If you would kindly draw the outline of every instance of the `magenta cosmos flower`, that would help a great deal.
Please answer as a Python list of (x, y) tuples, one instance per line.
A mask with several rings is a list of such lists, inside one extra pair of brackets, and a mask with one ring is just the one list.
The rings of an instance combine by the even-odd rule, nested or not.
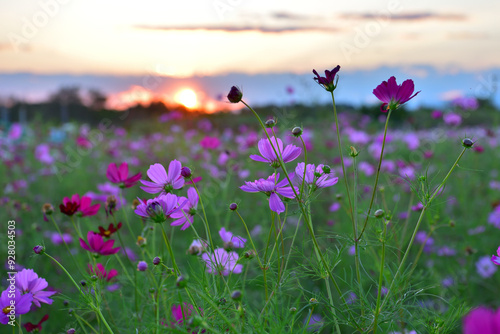
[(410, 100), (417, 95), (420, 91), (414, 94), (414, 84), (413, 80), (409, 79), (404, 81), (401, 85), (398, 85), (394, 76), (392, 76), (388, 81), (384, 81), (378, 86), (373, 90), (373, 94), (383, 103), (381, 106), (381, 111), (385, 112), (389, 110), (395, 110), (401, 105), (405, 103)]
[(471, 311), (468, 315), (464, 317), (463, 322), (463, 334), (500, 334), (500, 309), (496, 311), (484, 307), (480, 307)]
[(94, 274), (100, 279), (105, 280), (108, 282), (116, 276), (118, 275), (118, 271), (116, 269), (112, 269), (108, 271), (105, 268), (101, 263), (97, 263), (94, 269), (91, 264), (88, 264), (88, 267), (89, 271), (92, 275)]
[(182, 166), (180, 162), (176, 160), (174, 160), (169, 163), (168, 174), (162, 165), (158, 163), (151, 165), (147, 172), (148, 177), (152, 180), (152, 182), (143, 180), (139, 181), (144, 185), (140, 188), (148, 193), (155, 194), (161, 192), (162, 195), (169, 193), (173, 190), (182, 188), (184, 185), (184, 179), (181, 175), (181, 170)]
[(169, 193), (164, 195), (161, 195), (153, 199), (150, 199), (145, 203), (139, 199), (140, 203), (137, 207), (134, 212), (138, 215), (145, 218), (149, 219), (156, 223), (164, 223), (167, 219), (172, 218), (172, 214), (174, 213), (185, 205), (187, 201), (185, 198), (181, 205), (179, 205), (179, 198), (175, 195)]
[(228, 231), (227, 231), (223, 226), (219, 232), (219, 234), (221, 238), (225, 243), (224, 248), (228, 249), (237, 248), (244, 248), (247, 239), (243, 238), (239, 236), (234, 236), (232, 232)]
[(109, 255), (116, 254), (120, 249), (121, 247), (113, 248), (114, 240), (110, 240), (104, 241), (102, 237), (97, 232), (89, 231), (87, 235), (88, 244), (81, 238), (79, 238), (80, 246), (84, 249), (90, 252), (101, 255)]
[(333, 92), (337, 86), (338, 79), (338, 75), (335, 83), (335, 78), (340, 69), (340, 65), (337, 65), (335, 68), (330, 71), (329, 70), (325, 70), (325, 77), (320, 76), (315, 69), (313, 69), (313, 73), (317, 76), (313, 79), (326, 90), (330, 92)]
[(257, 155), (250, 155), (250, 158), (255, 161), (266, 162), (274, 168), (280, 167), (279, 158), (276, 156), (275, 149), (279, 156), (282, 157), (284, 163), (286, 163), (294, 160), (302, 153), (302, 149), (294, 145), (290, 144), (283, 149), (283, 143), (281, 139), (272, 137), (270, 142), (268, 138), (261, 139), (258, 143), (258, 148), (261, 156)]
[(125, 162), (118, 167), (115, 163), (109, 163), (106, 174), (107, 177), (112, 183), (119, 184), (121, 188), (128, 188), (134, 186), (139, 181), (142, 176), (140, 172), (132, 176), (128, 176), (129, 172), (128, 168), (128, 164)]
[(71, 198), (65, 197), (63, 200), (63, 204), (60, 205), (61, 212), (69, 216), (71, 216), (76, 213), (83, 217), (96, 215), (100, 207), (100, 204), (91, 205), (92, 201), (90, 197), (86, 196), (82, 196), (81, 198), (79, 194), (74, 194)]
[[(278, 182), (280, 175), (279, 173), (275, 173), (270, 176), (266, 179), (260, 179), (253, 182), (245, 182), (245, 185), (240, 187), (243, 191), (255, 193), (256, 192), (262, 192), (269, 196), (269, 205), (271, 210), (278, 213), (278, 214), (285, 211), (285, 207), (283, 203), (278, 194), (291, 199), (295, 198), (295, 194), (292, 188), (288, 184), (288, 180), (284, 179)], [(294, 187), (297, 194), (299, 194), (299, 191), (297, 187)]]
[[(193, 305), (187, 303), (183, 303), (183, 305), (172, 305), (171, 309), (172, 315), (172, 320), (169, 324), (162, 321), (162, 325), (173, 328), (183, 326), (184, 320), (188, 320), (194, 313), (194, 309)], [(195, 334), (199, 332), (199, 330), (195, 328), (187, 328), (187, 331)], [(200, 315), (204, 312), (200, 307)], [(204, 328), (200, 333), (205, 333)]]
[[(294, 178), (296, 179), (299, 185), (303, 182), (311, 187), (313, 191), (318, 188), (322, 188), (329, 187), (335, 185), (338, 181), (338, 177), (334, 177), (334, 175), (330, 168), (330, 167), (320, 164), (317, 167), (313, 164), (308, 164), (304, 171), (304, 167), (305, 163), (303, 162), (298, 164), (295, 170)], [(305, 172), (305, 182), (304, 179), (304, 174)]]
[(237, 264), (239, 257), (236, 252), (228, 252), (222, 248), (216, 248), (213, 253), (203, 253), (201, 258), (205, 261), (207, 268), (207, 272), (209, 273), (227, 276), (231, 273), (240, 274), (242, 270), (243, 266), (241, 264)]
[(499, 256), (492, 255), (491, 260), (494, 264), (499, 265), (500, 265), (500, 246), (497, 250), (497, 255)]
[(193, 222), (199, 200), (198, 194), (194, 187), (190, 187), (187, 192), (188, 198), (182, 197), (179, 198), (179, 203), (186, 203), (181, 209), (171, 214), (171, 218), (177, 219), (170, 224), (172, 226), (178, 226), (182, 225), (181, 230), (184, 230), (191, 226)]
[(30, 293), (33, 297), (33, 302), (37, 307), (41, 307), (41, 303), (52, 304), (53, 300), (48, 298), (56, 293), (55, 291), (43, 291), (43, 289), (47, 288), (48, 284), (46, 280), (42, 278), (39, 278), (37, 274), (31, 269), (24, 269), (17, 273), (15, 277), (17, 282), (15, 284), (22, 294)]
[[(3, 291), (0, 297), (0, 323), (6, 325), (17, 316), (28, 313), (30, 310), (33, 299), (33, 295), (31, 293), (27, 293), (23, 295), (21, 295), (20, 291), (16, 289), (12, 291), (8, 289)], [(12, 300), (15, 306), (15, 310), (12, 306)], [(9, 319), (11, 315), (13, 318)]]

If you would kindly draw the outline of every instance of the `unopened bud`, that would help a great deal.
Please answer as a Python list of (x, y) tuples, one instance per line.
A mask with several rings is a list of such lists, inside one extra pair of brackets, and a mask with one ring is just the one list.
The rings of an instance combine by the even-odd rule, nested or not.
[(176, 281), (176, 286), (179, 288), (185, 288), (187, 286), (188, 282), (187, 278), (181, 275), (181, 276), (178, 277)]
[(156, 257), (153, 259), (153, 263), (155, 266), (160, 264), (161, 262), (161, 261), (160, 257)]
[(44, 253), (44, 247), (40, 245), (38, 245), (34, 247), (33, 250), (35, 253), (39, 255)]
[(131, 206), (134, 211), (140, 204), (140, 201), (136, 199), (135, 198), (132, 202)]
[(350, 151), (349, 155), (354, 158), (355, 156), (356, 158), (359, 154), (359, 153), (356, 149), (355, 147), (351, 146), (350, 147)]
[(185, 178), (190, 178), (192, 175), (191, 169), (187, 167), (182, 167), (181, 170), (181, 176), (183, 176)]
[(232, 103), (239, 103), (241, 100), (243, 95), (241, 91), (238, 87), (234, 86), (232, 86), (229, 93), (228, 92), (227, 99)]
[(292, 130), (292, 135), (296, 137), (299, 137), (301, 134), (302, 136), (303, 130), (299, 127), (294, 127)]
[(45, 203), (42, 207), (42, 212), (46, 214), (46, 215), (50, 215), (52, 214), (54, 210), (53, 206), (49, 203)]
[(229, 207), (230, 210), (233, 211), (237, 210), (238, 206), (236, 203), (231, 203)]
[(471, 139), (467, 138), (465, 138), (464, 140), (463, 138), (462, 145), (466, 148), (471, 148), (474, 144), (474, 143)]
[(292, 313), (293, 313), (297, 312), (297, 308), (296, 307), (292, 307), (288, 310)]
[(331, 172), (331, 167), (327, 165), (324, 165), (322, 168), (324, 174), (330, 174)]
[(379, 209), (375, 211), (374, 216), (377, 218), (381, 218), (383, 217), (385, 213), (384, 210), (380, 209)]
[(268, 128), (272, 128), (276, 125), (276, 121), (274, 119), (270, 119), (265, 122), (265, 126)]
[(241, 300), (242, 296), (242, 295), (241, 291), (237, 290), (236, 290), (231, 294), (231, 298), (236, 301), (237, 301)]
[(250, 251), (246, 251), (244, 254), (244, 257), (248, 259), (251, 259), (255, 257), (256, 255), (255, 251), (253, 250), (248, 250)]

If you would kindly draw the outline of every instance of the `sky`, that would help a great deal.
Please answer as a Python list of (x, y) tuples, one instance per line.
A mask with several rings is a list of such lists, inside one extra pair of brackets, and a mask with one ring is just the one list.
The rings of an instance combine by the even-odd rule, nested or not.
[[(136, 78), (138, 82), (125, 88), (116, 83), (101, 88), (118, 98), (120, 91), (129, 91), (139, 86), (157, 95), (168, 94), (171, 100), (183, 89), (193, 89), (200, 99), (215, 100), (215, 93), (200, 90), (200, 78), (216, 81), (234, 74), (240, 75), (240, 86), (261, 85), (273, 74), (282, 91), (291, 75), (299, 81), (314, 68), (321, 71), (341, 64), (343, 76), (380, 74), (379, 82), (388, 79), (389, 71), (431, 83), (438, 77), (448, 77), (451, 87), (440, 87), (438, 96), (449, 94), (469, 94), (481, 82), (500, 71), (500, 26), (497, 15), (500, 10), (500, 2), (489, 0), (463, 1), (360, 0), (356, 1), (206, 0), (177, 1), (155, 0), (138, 1), (122, 0), (51, 0), (25, 1), (5, 0), (0, 2), (0, 95), (21, 94), (26, 97), (43, 95), (45, 91), (27, 80), (23, 93), (9, 87), (9, 80), (22, 80), (28, 73), (40, 83), (57, 77), (72, 78), (75, 85), (82, 76), (93, 76), (100, 88), (99, 78)], [(143, 83), (149, 77), (160, 78), (172, 86), (155, 85), (154, 90)], [(468, 76), (473, 82), (456, 87), (457, 76)], [(272, 96), (263, 91), (256, 91), (261, 97), (260, 102), (271, 101)]]

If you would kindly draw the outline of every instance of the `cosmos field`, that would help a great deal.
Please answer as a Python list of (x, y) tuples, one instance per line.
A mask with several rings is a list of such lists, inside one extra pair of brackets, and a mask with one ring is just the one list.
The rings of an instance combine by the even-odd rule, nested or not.
[[(1, 159), (2, 291), (0, 302), (0, 333), (307, 333), (500, 333), (498, 306), (500, 250), (500, 163), (498, 110), (471, 97), (458, 98), (442, 109), (405, 111), (405, 105), (426, 95), (410, 80), (381, 78), (381, 85), (373, 88), (380, 104), (364, 108), (370, 113), (329, 105), (321, 115), (289, 119), (246, 104), (244, 92), (228, 83), (228, 100), (243, 108), (240, 114), (186, 118), (174, 111), (157, 118), (119, 124), (107, 118), (94, 125), (71, 122), (64, 125), (46, 122), (4, 124), (0, 134)], [(315, 75), (318, 87), (334, 98), (339, 83), (336, 69)]]

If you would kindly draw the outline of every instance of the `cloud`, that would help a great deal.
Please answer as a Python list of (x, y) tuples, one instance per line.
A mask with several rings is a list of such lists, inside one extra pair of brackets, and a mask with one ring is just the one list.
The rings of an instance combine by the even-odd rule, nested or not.
[[(462, 14), (441, 13), (423, 12), (415, 12), (411, 13), (394, 14), (390, 16), (390, 19), (394, 21), (419, 21), (428, 20), (451, 21), (462, 21), (467, 19), (467, 16)], [(387, 20), (388, 18), (385, 14), (362, 13), (346, 13), (341, 15), (342, 18), (347, 19), (367, 20), (378, 19), (382, 19)]]
[(471, 40), (482, 39), (486, 39), (489, 37), (488, 34), (480, 32), (472, 32), (462, 31), (464, 32), (459, 32), (449, 33), (447, 36), (448, 39), (457, 40), (455, 39), (464, 40)]
[(149, 30), (172, 31), (203, 31), (226, 32), (248, 32), (271, 33), (283, 33), (306, 32), (335, 32), (340, 30), (332, 27), (300, 26), (283, 26), (279, 27), (263, 26), (157, 26), (137, 25), (133, 27), (137, 29)]
[(303, 21), (318, 20), (324, 20), (324, 17), (319, 16), (315, 15), (310, 16), (306, 15), (299, 14), (287, 12), (275, 12), (270, 14), (271, 18), (275, 19), (284, 20)]

